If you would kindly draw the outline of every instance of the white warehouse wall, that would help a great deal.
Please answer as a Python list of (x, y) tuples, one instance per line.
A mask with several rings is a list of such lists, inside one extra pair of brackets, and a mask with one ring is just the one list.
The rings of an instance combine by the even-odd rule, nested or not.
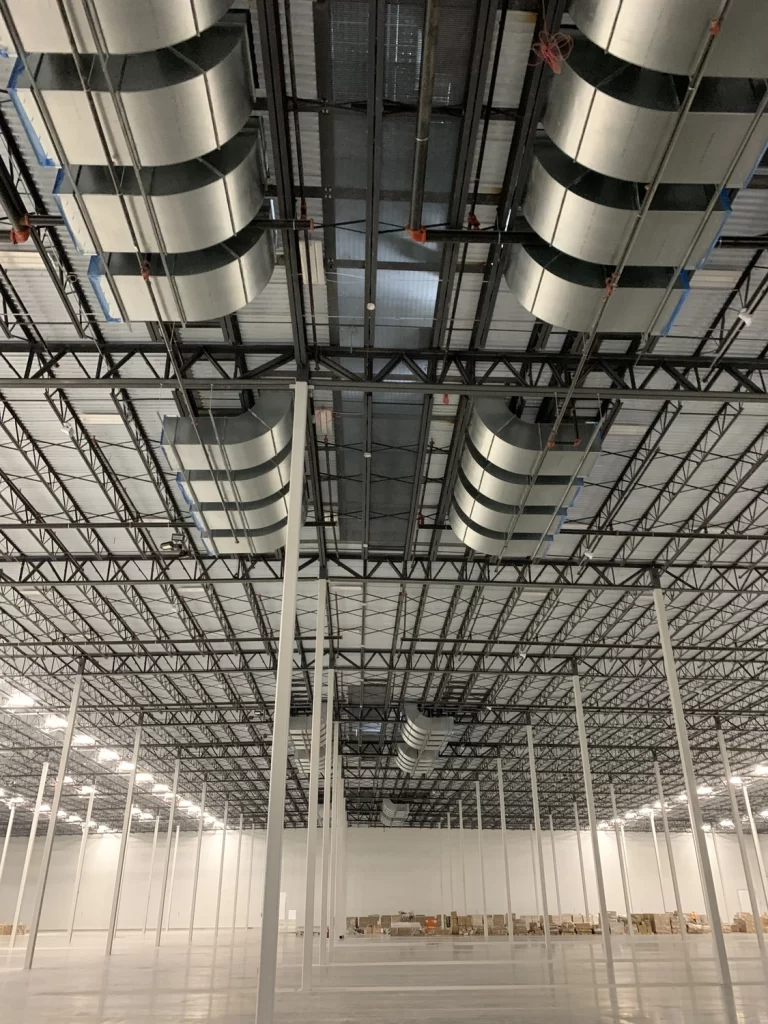
[[(464, 912), (459, 832), (442, 830), (351, 828), (347, 831), (346, 912), (349, 916), (410, 910), (420, 913), (437, 913), (441, 904), (441, 872), (443, 909)], [(106, 929), (119, 844), (119, 835), (89, 835), (76, 926), (83, 929)], [(67, 928), (80, 839), (74, 836), (56, 839), (42, 919), (43, 930)], [(119, 923), (120, 928), (140, 929), (144, 922), (152, 841), (151, 833), (130, 837)], [(651, 835), (626, 833), (632, 903), (634, 912), (658, 912), (663, 908)], [(513, 911), (519, 914), (536, 914), (530, 836), (527, 832), (508, 832), (508, 842)], [(260, 922), (264, 857), (264, 833), (244, 831), (238, 902), (238, 926), (245, 925), (249, 869), (253, 850), (253, 876), (248, 922), (253, 928)], [(717, 844), (725, 882), (725, 904), (719, 881), (717, 861), (708, 835), (722, 915), (729, 920), (738, 909), (746, 909), (744, 877), (735, 836), (718, 836)], [(285, 831), (282, 890), (286, 893), (286, 905), (303, 924), (306, 831)], [(204, 834), (196, 918), (197, 927), (210, 928), (214, 923), (222, 833)], [(555, 832), (562, 913), (584, 912), (575, 832)], [(196, 838), (193, 833), (181, 833), (171, 914), (171, 927), (188, 927)], [(691, 835), (683, 833), (672, 836), (684, 911), (705, 912)], [(483, 842), (488, 913), (504, 913), (506, 906), (500, 831), (484, 831)], [(12, 921), (27, 840), (12, 839), (0, 892), (0, 921)], [(624, 911), (614, 832), (599, 833), (609, 909)], [(477, 832), (465, 829), (464, 838), (468, 913), (481, 912)], [(227, 834), (221, 920), (223, 929), (232, 925), (238, 833), (230, 829)], [(161, 832), (154, 869), (148, 928), (155, 928), (165, 839)], [(26, 922), (31, 909), (43, 843), (42, 834), (36, 841), (21, 919)], [(558, 913), (549, 831), (543, 834), (549, 913)], [(582, 833), (591, 913), (598, 909), (588, 832)], [(675, 909), (663, 835), (659, 839), (665, 886), (664, 908)], [(755, 881), (763, 903), (757, 868), (753, 865)], [(319, 857), (316, 889), (319, 908)]]

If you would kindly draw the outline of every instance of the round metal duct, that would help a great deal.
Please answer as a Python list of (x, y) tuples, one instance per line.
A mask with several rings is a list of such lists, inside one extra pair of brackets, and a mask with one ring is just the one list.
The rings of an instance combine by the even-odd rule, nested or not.
[[(194, 36), (215, 24), (232, 5), (233, 0), (92, 0), (100, 24), (107, 52), (115, 54), (137, 53), (175, 45)], [(69, 21), (80, 54), (98, 52), (82, 0), (8, 0), (9, 9), (26, 51), (30, 53), (71, 53), (70, 42), (62, 15), (62, 7)], [(7, 30), (0, 16), (0, 40), (8, 50), (13, 50)]]

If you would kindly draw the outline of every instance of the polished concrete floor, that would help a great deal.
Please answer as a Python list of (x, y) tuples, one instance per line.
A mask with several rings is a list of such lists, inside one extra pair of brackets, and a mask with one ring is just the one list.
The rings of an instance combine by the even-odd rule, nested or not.
[[(684, 945), (678, 937), (638, 937), (631, 942), (614, 936), (615, 985), (609, 985), (600, 940), (583, 937), (554, 940), (549, 957), (541, 940), (519, 939), (511, 949), (508, 940), (351, 938), (338, 945), (332, 966), (315, 969), (312, 993), (299, 992), (301, 939), (281, 935), (276, 1014), (277, 1022), (407, 1022), (470, 1021), (479, 1024), (513, 1021), (522, 1024), (637, 1024), (671, 1022), (678, 1024), (768, 1024), (768, 987), (754, 936), (736, 935), (726, 937), (734, 985), (734, 1007), (729, 1007), (717, 982), (710, 937), (692, 935)], [(200, 932), (191, 948), (186, 945), (186, 933), (170, 933), (156, 950), (153, 936), (121, 935), (109, 962), (103, 956), (104, 933), (76, 934), (71, 949), (60, 934), (42, 935), (33, 971), (22, 971), (24, 946), (8, 951), (8, 938), (0, 938), (0, 1020), (19, 1024), (175, 1024), (185, 1021), (213, 1024), (254, 1024), (259, 932), (240, 933), (221, 933), (214, 947), (212, 933)]]

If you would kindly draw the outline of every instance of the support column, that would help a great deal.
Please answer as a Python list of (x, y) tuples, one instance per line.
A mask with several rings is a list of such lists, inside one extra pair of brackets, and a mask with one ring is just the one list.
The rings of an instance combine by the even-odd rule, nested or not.
[(72, 941), (81, 881), (88, 838), (95, 794), (95, 785), (92, 785), (89, 797), (80, 848), (74, 884), (68, 932), (68, 944)]
[(443, 862), (443, 853), (441, 829), (442, 822), (438, 821), (438, 836), (437, 838), (438, 845), (440, 892), (440, 896), (438, 924), (441, 931), (444, 927), (445, 916), (444, 895)]
[(166, 919), (166, 924), (165, 929), (167, 933), (170, 929), (170, 925), (172, 910), (172, 904), (174, 892), (178, 851), (180, 829), (180, 825), (177, 824), (176, 828), (171, 868), (170, 881), (168, 899), (168, 911)]
[(723, 896), (723, 904), (726, 918), (730, 917), (728, 910), (726, 888), (724, 882), (724, 877), (721, 864), (716, 836), (716, 831), (713, 827), (712, 834), (712, 844), (714, 849), (721, 889)]
[(722, 729), (718, 728), (717, 735), (720, 751), (738, 844), (751, 908), (760, 955), (762, 959), (764, 972), (768, 978), (768, 958), (759, 907), (741, 819), (741, 814), (732, 779), (732, 772)]
[(682, 941), (686, 941), (687, 937), (686, 925), (680, 893), (676, 869), (664, 793), (658, 761), (654, 761), (654, 771), (656, 780), (657, 792), (660, 805), (663, 826), (675, 901)]
[(328, 903), (329, 895), (331, 841), (330, 830), (331, 796), (333, 763), (333, 744), (332, 739), (334, 731), (333, 715), (334, 695), (334, 669), (330, 668), (328, 674), (328, 692), (326, 704), (325, 753), (323, 779), (324, 791), (321, 858), (320, 929), (319, 963), (322, 967), (327, 964)]
[(709, 904), (711, 932), (721, 980), (730, 1014), (732, 1010), (733, 998), (732, 983), (708, 849), (705, 841), (704, 824), (698, 797), (696, 777), (692, 758), (669, 630), (663, 593), (657, 586), (653, 592), (654, 602), (664, 663), (689, 806), (693, 827), (694, 843), (697, 851), (705, 896)]
[(254, 868), (255, 850), (255, 824), (251, 824), (251, 831), (250, 852), (248, 878), (247, 898), (246, 921), (245, 926), (246, 934), (250, 926), (250, 914), (252, 890), (252, 884)]
[(202, 787), (200, 807), (200, 818), (198, 828), (192, 886), (190, 914), (188, 934), (188, 943), (191, 944), (193, 940), (194, 923), (196, 908), (202, 842), (207, 793), (207, 781), (204, 779)]
[(239, 817), (238, 840), (236, 859), (235, 881), (232, 922), (232, 939), (233, 945), (235, 936), (237, 915), (241, 860), (243, 831), (243, 816), (241, 812)]
[(482, 839), (482, 818), (480, 792), (480, 783), (476, 780), (475, 784), (476, 796), (478, 839), (478, 845), (482, 902), (481, 906), (483, 918), (484, 939), (488, 942), (489, 934), (487, 916), (486, 894), (484, 864), (484, 855)]
[(227, 829), (228, 821), (228, 801), (225, 800), (223, 821), (222, 836), (216, 905), (214, 935), (214, 944), (217, 942), (219, 930), (224, 871)]
[(656, 862), (658, 878), (660, 887), (662, 911), (665, 910), (665, 900), (661, 862), (656, 828), (655, 823), (655, 813), (651, 810), (650, 818), (650, 822)]
[(40, 811), (49, 769), (49, 765), (46, 761), (42, 767), (27, 847), (20, 881), (10, 939), (9, 948), (14, 949), (17, 930), (25, 892), (27, 877), (36, 835)]
[(562, 914), (560, 892), (558, 871), (554, 829), (552, 812), (549, 815), (549, 822), (551, 846), (553, 863), (553, 869), (556, 893), (556, 900), (558, 917), (562, 919)]
[[(309, 800), (305, 884), (304, 927), (301, 987), (302, 991), (310, 991), (312, 986), (312, 962), (314, 939), (315, 893), (317, 849), (317, 829), (320, 751), (322, 736), (322, 700), (325, 647), (327, 581), (322, 576), (318, 581), (315, 653), (310, 754)], [(326, 733), (326, 746), (329, 733)]]
[(156, 852), (158, 836), (160, 817), (158, 813), (155, 818), (155, 823), (147, 887), (147, 892), (142, 937), (146, 935), (147, 930), (152, 886), (152, 882)]
[(589, 908), (588, 894), (584, 861), (582, 847), (580, 823), (578, 809), (578, 804), (575, 799), (573, 804), (578, 855), (584, 902), (584, 909), (585, 917), (588, 919), (590, 915)]
[(447, 813), (447, 818), (448, 844), (449, 874), (449, 891), (450, 911), (451, 915), (455, 909), (454, 904), (453, 882), (452, 863), (451, 828), (451, 814)]
[(632, 910), (622, 838), (621, 829), (616, 802), (614, 785), (611, 781), (609, 788), (613, 817), (613, 821), (616, 838), (621, 880), (628, 926), (628, 933), (631, 937), (634, 933), (632, 922)]
[(16, 808), (16, 804), (11, 804), (10, 807), (9, 819), (7, 825), (2, 852), (0, 856), (0, 882), (1, 884), (4, 871), (15, 815)]
[(463, 892), (464, 910), (464, 916), (466, 917), (468, 913), (465, 858), (464, 845), (463, 818), (463, 802), (460, 798), (459, 803), (459, 825), (460, 847), (460, 852)]
[(530, 847), (533, 875), (533, 884), (536, 915), (540, 915), (541, 909), (540, 904), (538, 878), (538, 872), (536, 859), (535, 833), (533, 823), (529, 827)]
[(334, 768), (332, 790), (331, 866), (329, 920), (329, 947), (328, 954), (330, 963), (332, 958), (337, 936), (337, 898), (339, 878), (340, 833), (341, 829), (341, 806), (343, 785), (341, 777), (341, 759), (338, 752), (340, 744), (340, 723), (336, 722), (334, 729)]
[(542, 910), (545, 945), (549, 952), (551, 940), (549, 921), (547, 893), (539, 803), (533, 736), (532, 726), (528, 725), (527, 730), (527, 736), (532, 797), (534, 816), (534, 826), (537, 846), (542, 904)]
[(760, 844), (755, 821), (748, 792), (748, 787), (745, 782), (742, 786), (742, 791), (748, 818), (757, 861), (763, 896), (766, 907), (768, 910), (768, 883), (762, 850)]
[(500, 816), (500, 822), (502, 845), (507, 908), (508, 934), (510, 944), (514, 944), (514, 935), (512, 905), (511, 888), (509, 873), (508, 842), (507, 842), (504, 786), (502, 764), (500, 756), (497, 760), (497, 770), (499, 794)]
[(29, 970), (33, 964), (42, 910), (48, 878), (58, 816), (75, 726), (75, 721), (82, 687), (83, 659), (81, 659), (74, 682), (65, 730), (63, 739), (58, 771), (41, 862), (38, 872), (38, 881), (29, 928), (27, 944), (25, 952), (24, 969)]
[(132, 817), (132, 808), (138, 759), (142, 735), (142, 726), (140, 723), (136, 729), (132, 755), (132, 765), (128, 779), (128, 784), (118, 856), (112, 899), (105, 952), (107, 956), (111, 956), (117, 927), (117, 922), (124, 867)]
[(262, 921), (256, 1015), (259, 1024), (273, 1024), (276, 979), (283, 837), (287, 768), (289, 720), (290, 714), (298, 582), (299, 543), (302, 520), (305, 452), (308, 404), (308, 382), (299, 380), (295, 383), (291, 460), (286, 535), (283, 564), (283, 584), (271, 755)]
[(164, 914), (171, 850), (171, 845), (180, 770), (180, 758), (176, 757), (171, 795), (169, 803), (169, 816), (160, 892), (159, 897), (158, 920), (155, 938), (155, 945), (159, 946), (161, 942), (162, 928)]
[(584, 781), (585, 792), (596, 882), (604, 950), (610, 979), (613, 974), (613, 960), (609, 918), (600, 850), (590, 762), (585, 723), (581, 697), (580, 680), (575, 671), (572, 680), (573, 693)]

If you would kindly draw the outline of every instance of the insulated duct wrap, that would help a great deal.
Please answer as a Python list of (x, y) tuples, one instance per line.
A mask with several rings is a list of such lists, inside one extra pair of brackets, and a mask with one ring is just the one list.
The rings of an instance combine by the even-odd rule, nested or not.
[(162, 444), (171, 466), (177, 473), (177, 482), (208, 550), (214, 553), (273, 553), (284, 546), (288, 515), (292, 420), (292, 398), (288, 395), (269, 393), (260, 397), (253, 409), (238, 416), (201, 419), (195, 424), (188, 418), (165, 417)]
[(600, 440), (594, 424), (583, 421), (563, 423), (553, 447), (547, 447), (550, 425), (528, 423), (513, 415), (502, 400), (477, 401), (473, 412), (450, 513), (451, 526), (458, 539), (473, 549), (488, 555), (518, 557), (535, 555), (543, 545), (549, 542), (560, 527), (583, 482), (593, 467), (600, 450)]
[(397, 765), (405, 774), (423, 776), (430, 772), (438, 755), (448, 738), (453, 727), (453, 717), (428, 717), (422, 714), (414, 704), (405, 704), (405, 719), (401, 727), (402, 742), (398, 744), (396, 757)]
[(404, 825), (408, 818), (410, 810), (410, 805), (396, 803), (388, 798), (384, 798), (382, 802), (382, 806), (380, 818), (381, 824), (386, 827), (394, 827)]

